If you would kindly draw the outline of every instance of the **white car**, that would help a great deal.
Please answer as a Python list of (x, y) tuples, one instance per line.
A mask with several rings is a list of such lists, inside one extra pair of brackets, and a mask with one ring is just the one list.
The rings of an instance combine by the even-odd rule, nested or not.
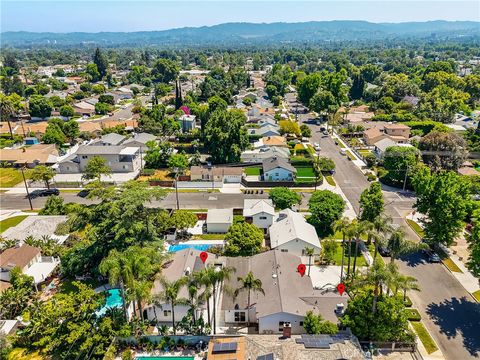
[(320, 147), (319, 143), (314, 143), (314, 149), (317, 151), (321, 151), (321, 147)]

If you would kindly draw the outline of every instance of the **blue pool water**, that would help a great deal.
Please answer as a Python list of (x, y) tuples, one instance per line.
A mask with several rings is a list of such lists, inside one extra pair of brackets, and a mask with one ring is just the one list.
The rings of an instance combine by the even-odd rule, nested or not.
[(97, 316), (103, 316), (109, 308), (118, 308), (122, 307), (123, 304), (120, 289), (111, 289), (107, 291), (107, 296), (105, 305), (99, 310), (96, 313)]
[(175, 252), (186, 249), (195, 249), (201, 251), (205, 251), (209, 249), (212, 245), (204, 244), (190, 244), (192, 245), (184, 244), (178, 244), (176, 245), (172, 245), (168, 248), (168, 252)]

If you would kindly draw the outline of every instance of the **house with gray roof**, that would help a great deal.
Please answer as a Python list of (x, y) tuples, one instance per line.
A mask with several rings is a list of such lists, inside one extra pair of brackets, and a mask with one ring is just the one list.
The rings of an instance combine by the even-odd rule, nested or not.
[(209, 209), (207, 213), (206, 226), (207, 224), (207, 232), (212, 233), (226, 233), (230, 227), (233, 223), (233, 209), (231, 208), (229, 209)]
[(374, 151), (373, 151), (377, 158), (381, 159), (384, 155), (386, 150), (391, 147), (395, 146), (402, 147), (414, 147), (410, 144), (398, 143), (389, 138), (385, 138), (381, 140), (374, 143)]
[(110, 134), (103, 135), (100, 139), (94, 140), (91, 144), (91, 145), (100, 146), (115, 146), (119, 145), (125, 141), (126, 137), (122, 135), (115, 133), (108, 133)]
[[(261, 280), (264, 293), (254, 291), (250, 292), (240, 292), (235, 298), (224, 293), (221, 306), (226, 326), (233, 324), (239, 325), (248, 322), (258, 325), (259, 334), (275, 334), (282, 333), (284, 325), (288, 322), (291, 326), (292, 334), (304, 334), (303, 321), (307, 311), (313, 311), (321, 314), (325, 319), (335, 322), (339, 321), (334, 311), (338, 303), (346, 303), (347, 297), (342, 297), (335, 292), (314, 289), (310, 277), (306, 275), (302, 277), (297, 270), (297, 265), (301, 263), (301, 259), (294, 254), (277, 250), (272, 250), (249, 257), (229, 257), (225, 259), (226, 266), (236, 268), (235, 275), (225, 281), (226, 288), (238, 289), (241, 285), (239, 278), (243, 278), (251, 271), (256, 279)], [(250, 294), (250, 308), (248, 308), (248, 298)]]
[(260, 148), (252, 150), (246, 150), (241, 153), (241, 162), (246, 163), (260, 163), (267, 159), (274, 157), (280, 157), (286, 159), (290, 158), (290, 150), (287, 148), (275, 146), (269, 146), (271, 147)]
[(275, 222), (271, 225), (269, 230), (270, 234), (270, 245), (272, 249), (279, 249), (282, 251), (292, 253), (298, 256), (304, 256), (306, 247), (314, 248), (314, 254), (319, 254), (321, 249), (320, 241), (314, 226), (308, 223), (303, 215), (290, 209), (285, 209), (280, 212), (278, 217)]
[(157, 141), (157, 137), (154, 135), (147, 133), (135, 133), (132, 137), (127, 139), (123, 141), (122, 145), (130, 146), (133, 147), (137, 147), (145, 149), (147, 148), (147, 142), (153, 141)]
[(293, 181), (296, 175), (297, 171), (287, 160), (281, 157), (275, 156), (274, 157), (263, 160), (262, 164), (264, 181)]
[(266, 231), (273, 223), (275, 215), (275, 210), (271, 199), (244, 199), (243, 215), (246, 221)]
[(266, 123), (264, 123), (264, 125), (257, 128), (248, 128), (248, 134), (251, 135), (264, 137), (269, 136), (279, 136), (280, 134), (280, 130), (278, 126)]

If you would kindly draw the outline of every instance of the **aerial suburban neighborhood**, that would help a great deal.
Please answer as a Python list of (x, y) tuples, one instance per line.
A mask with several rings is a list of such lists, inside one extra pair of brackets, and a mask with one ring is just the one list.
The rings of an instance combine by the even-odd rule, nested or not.
[[(18, 31), (17, 27), (4, 27), (0, 66), (0, 358), (8, 360), (105, 359), (327, 360), (358, 359), (466, 360), (480, 357), (480, 30), (478, 21), (408, 23), (399, 18), (396, 24), (346, 21), (326, 22), (238, 23), (186, 28), (141, 32), (132, 31), (96, 33), (96, 19), (88, 19), (92, 31)], [(16, 18), (22, 14), (12, 3), (4, 9)], [(147, 5), (162, 9), (161, 1)]]

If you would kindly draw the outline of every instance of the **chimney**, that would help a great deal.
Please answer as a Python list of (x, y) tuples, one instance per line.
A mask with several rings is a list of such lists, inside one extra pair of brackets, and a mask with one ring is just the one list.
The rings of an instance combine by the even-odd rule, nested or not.
[(291, 338), (292, 329), (291, 328), (291, 324), (289, 322), (285, 322), (283, 328), (283, 338)]

